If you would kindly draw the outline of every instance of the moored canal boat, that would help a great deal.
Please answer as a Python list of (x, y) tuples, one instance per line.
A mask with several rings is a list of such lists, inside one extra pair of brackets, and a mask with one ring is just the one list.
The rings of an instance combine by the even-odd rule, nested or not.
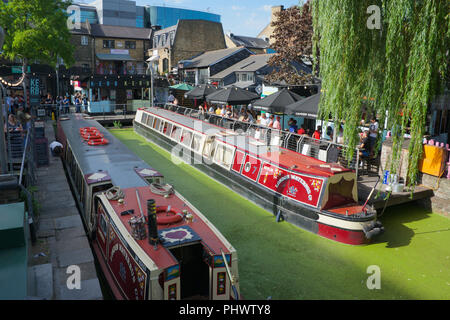
[(96, 121), (84, 119), (82, 115), (76, 114), (58, 121), (58, 139), (64, 146), (63, 159), (71, 185), (96, 257), (115, 298), (119, 299), (148, 300), (210, 299), (215, 300), (239, 299), (238, 257), (235, 249), (211, 223), (208, 219), (177, 192), (172, 186), (165, 184), (163, 175), (149, 166), (135, 155)]
[(377, 219), (376, 210), (370, 206), (358, 203), (357, 178), (354, 171), (347, 169), (336, 163), (327, 163), (281, 147), (276, 142), (272, 145), (268, 145), (248, 135), (230, 130), (162, 108), (153, 107), (138, 109), (134, 122), (135, 132), (152, 141), (247, 198), (275, 215), (278, 221), (282, 219), (301, 228), (335, 241), (353, 245), (367, 244), (372, 238), (385, 231), (382, 225)]

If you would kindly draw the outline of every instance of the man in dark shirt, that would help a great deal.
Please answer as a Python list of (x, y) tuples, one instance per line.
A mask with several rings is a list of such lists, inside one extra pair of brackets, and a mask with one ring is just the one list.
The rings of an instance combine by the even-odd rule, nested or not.
[(359, 148), (360, 148), (360, 156), (363, 157), (369, 157), (370, 155), (370, 146), (369, 131), (365, 131), (363, 134), (362, 139), (362, 141)]

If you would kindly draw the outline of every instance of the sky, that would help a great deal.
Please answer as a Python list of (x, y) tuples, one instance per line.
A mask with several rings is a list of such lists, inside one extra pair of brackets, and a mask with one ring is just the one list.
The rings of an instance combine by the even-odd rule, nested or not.
[(230, 32), (239, 35), (256, 37), (270, 22), (271, 10), (271, 6), (283, 5), (287, 8), (293, 5), (298, 5), (299, 0), (283, 0), (279, 1), (275, 0), (224, 0), (220, 1), (214, 0), (158, 0), (154, 1), (148, 0), (136, 0), (138, 5), (162, 5), (174, 7), (205, 11), (221, 15), (221, 20), (223, 27), (225, 33)]
[[(282, 5), (286, 8), (299, 4), (299, 0), (283, 0), (279, 1), (275, 0), (223, 0), (219, 1), (215, 0), (135, 0), (137, 5), (153, 5), (157, 6), (164, 5), (169, 7), (173, 7), (196, 10), (205, 11), (221, 15), (221, 20), (223, 27), (225, 33), (230, 32), (238, 35), (255, 37), (270, 23), (271, 9), (272, 6)], [(80, 2), (89, 3), (89, 0), (79, 1)]]

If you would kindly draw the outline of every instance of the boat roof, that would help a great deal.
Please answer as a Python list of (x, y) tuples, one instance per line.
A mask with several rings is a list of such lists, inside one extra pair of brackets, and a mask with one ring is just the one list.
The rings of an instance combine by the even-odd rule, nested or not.
[[(178, 223), (166, 226), (162, 226), (158, 225), (158, 232), (163, 242), (159, 244), (155, 247), (149, 243), (148, 238), (143, 240), (135, 240), (148, 256), (151, 259), (156, 263), (158, 268), (168, 268), (179, 263), (171, 253), (170, 249), (176, 247), (188, 245), (195, 243), (203, 243), (210, 250), (213, 255), (221, 255), (221, 250), (226, 254), (230, 254), (230, 249), (225, 242), (225, 239), (220, 239), (217, 233), (211, 227), (210, 222), (199, 213), (195, 209), (185, 202), (176, 194), (166, 197), (153, 193), (149, 187), (131, 188), (123, 190), (125, 196), (123, 205), (118, 201), (108, 200), (113, 209), (123, 225), (131, 235), (131, 228), (129, 222), (133, 216), (140, 217), (141, 215), (136, 193), (136, 190), (138, 190), (144, 217), (147, 217), (147, 200), (154, 199), (157, 208), (171, 206), (171, 211), (174, 210), (178, 213), (182, 213), (186, 210), (195, 217), (191, 223), (184, 220)], [(134, 215), (130, 215), (122, 216), (121, 213), (129, 210), (134, 210)]]
[(324, 177), (328, 177), (345, 172), (350, 172), (352, 171), (336, 163), (328, 163), (296, 152), (288, 149), (277, 146), (268, 146), (256, 139), (245, 134), (240, 134), (231, 130), (220, 127), (201, 120), (196, 119), (167, 110), (153, 107), (145, 110), (166, 119), (193, 130), (197, 132), (209, 135), (215, 135), (217, 139), (225, 143), (236, 147), (241, 150), (259, 158), (264, 161), (271, 163), (292, 171), (305, 174), (310, 174)]
[[(100, 176), (105, 172), (111, 179), (113, 184), (122, 188), (139, 187), (147, 185), (146, 181), (139, 174), (136, 169), (148, 169), (156, 171), (138, 157), (108, 131), (95, 120), (86, 119), (80, 114), (73, 114), (66, 116), (70, 120), (60, 121), (62, 127), (73, 152), (79, 155), (84, 154), (84, 157), (76, 157), (83, 173), (89, 181), (89, 176), (96, 174)], [(80, 135), (79, 129), (86, 127), (93, 127), (97, 128), (109, 142), (107, 145), (95, 146), (89, 146)]]

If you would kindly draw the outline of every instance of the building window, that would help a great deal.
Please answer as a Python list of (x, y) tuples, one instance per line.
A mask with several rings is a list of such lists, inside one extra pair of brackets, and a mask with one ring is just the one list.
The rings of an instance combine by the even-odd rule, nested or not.
[(81, 36), (81, 45), (86, 46), (89, 44), (89, 41), (87, 36)]
[(169, 70), (168, 71), (169, 67), (169, 60), (166, 58), (164, 58), (163, 61), (163, 73), (167, 73)]
[(185, 74), (185, 81), (186, 83), (195, 84), (195, 80), (196, 74), (195, 76), (195, 71), (186, 71)]
[(115, 47), (115, 41), (113, 40), (103, 40), (103, 48), (109, 48), (114, 49)]
[(125, 41), (125, 48), (128, 49), (136, 49), (136, 42), (134, 41)]

